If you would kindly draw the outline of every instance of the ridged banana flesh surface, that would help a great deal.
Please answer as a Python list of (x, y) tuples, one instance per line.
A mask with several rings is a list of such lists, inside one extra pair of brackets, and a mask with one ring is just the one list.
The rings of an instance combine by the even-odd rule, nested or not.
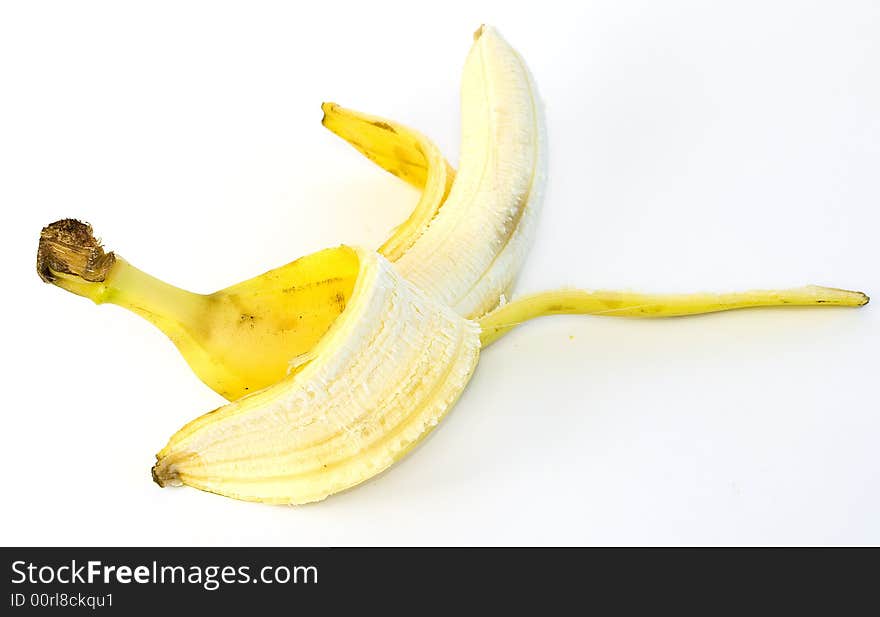
[(423, 438), (454, 404), (475, 369), (480, 349), (479, 326), (432, 299), (398, 274), (386, 259), (371, 251), (341, 247), (338, 251), (353, 251), (359, 261), (359, 274), (347, 306), (313, 350), (313, 359), (300, 371), (267, 388), (207, 414), (184, 426), (158, 455), (153, 474), (159, 485), (181, 484), (243, 500), (295, 504), (316, 501), (365, 481), (390, 466)]
[(544, 128), (537, 93), (525, 63), (509, 44), (492, 28), (484, 26), (475, 35), (475, 40), (464, 67), (461, 92), (462, 136), (461, 157), (458, 171), (448, 196), (429, 226), (412, 247), (394, 263), (401, 273), (433, 298), (454, 308), (459, 314), (469, 317), (479, 317), (499, 304), (502, 295), (509, 294), (532, 242), (545, 179)]

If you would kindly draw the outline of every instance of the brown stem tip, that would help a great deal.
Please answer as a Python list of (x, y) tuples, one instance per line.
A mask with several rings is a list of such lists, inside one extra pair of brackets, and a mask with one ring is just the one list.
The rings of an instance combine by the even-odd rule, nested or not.
[(92, 228), (89, 224), (73, 219), (62, 219), (43, 228), (40, 235), (37, 257), (37, 273), (44, 282), (51, 283), (56, 280), (55, 273), (73, 274), (87, 281), (94, 282), (102, 282), (116, 259), (113, 252), (105, 252), (99, 241), (94, 237)]

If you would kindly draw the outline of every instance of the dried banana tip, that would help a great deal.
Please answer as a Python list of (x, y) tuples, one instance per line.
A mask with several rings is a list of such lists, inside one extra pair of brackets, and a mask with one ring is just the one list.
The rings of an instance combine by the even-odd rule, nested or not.
[(105, 252), (99, 241), (94, 237), (92, 228), (89, 224), (73, 219), (62, 219), (43, 228), (40, 235), (37, 257), (37, 273), (44, 282), (53, 283), (56, 279), (56, 273), (72, 274), (90, 282), (102, 282), (116, 259), (114, 252)]
[(151, 473), (153, 481), (161, 487), (174, 486), (180, 486), (181, 482), (177, 473), (165, 458), (160, 458), (152, 468)]
[(811, 286), (808, 288), (814, 290), (817, 295), (817, 303), (827, 303), (858, 307), (868, 304), (870, 300), (869, 296), (865, 292), (829, 287)]

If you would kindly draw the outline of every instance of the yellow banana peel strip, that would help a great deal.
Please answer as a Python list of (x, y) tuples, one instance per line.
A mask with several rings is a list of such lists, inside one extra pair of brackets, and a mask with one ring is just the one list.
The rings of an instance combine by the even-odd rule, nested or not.
[(759, 290), (725, 293), (664, 294), (647, 294), (624, 291), (557, 290), (526, 295), (498, 308), (481, 319), (481, 340), (484, 348), (518, 325), (540, 316), (563, 314), (572, 314), (640, 318), (678, 317), (749, 308), (792, 307), (859, 307), (869, 303), (869, 297), (862, 292), (811, 285), (783, 290)]
[(371, 161), (420, 190), (421, 196), (411, 215), (393, 231), (378, 251), (393, 262), (397, 260), (410, 249), (426, 230), (445, 200), (456, 173), (434, 143), (417, 131), (391, 120), (344, 108), (334, 103), (322, 104), (324, 126), (348, 142)]

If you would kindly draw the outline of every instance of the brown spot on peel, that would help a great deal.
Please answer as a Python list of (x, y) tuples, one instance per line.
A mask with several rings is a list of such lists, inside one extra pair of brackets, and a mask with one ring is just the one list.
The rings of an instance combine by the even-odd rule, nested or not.
[(395, 134), (397, 133), (393, 127), (387, 123), (382, 121), (372, 121), (371, 123), (372, 125)]
[(326, 279), (312, 282), (301, 285), (296, 285), (280, 289), (282, 293), (296, 293), (306, 289), (333, 284), (343, 280), (341, 277), (332, 277)]

